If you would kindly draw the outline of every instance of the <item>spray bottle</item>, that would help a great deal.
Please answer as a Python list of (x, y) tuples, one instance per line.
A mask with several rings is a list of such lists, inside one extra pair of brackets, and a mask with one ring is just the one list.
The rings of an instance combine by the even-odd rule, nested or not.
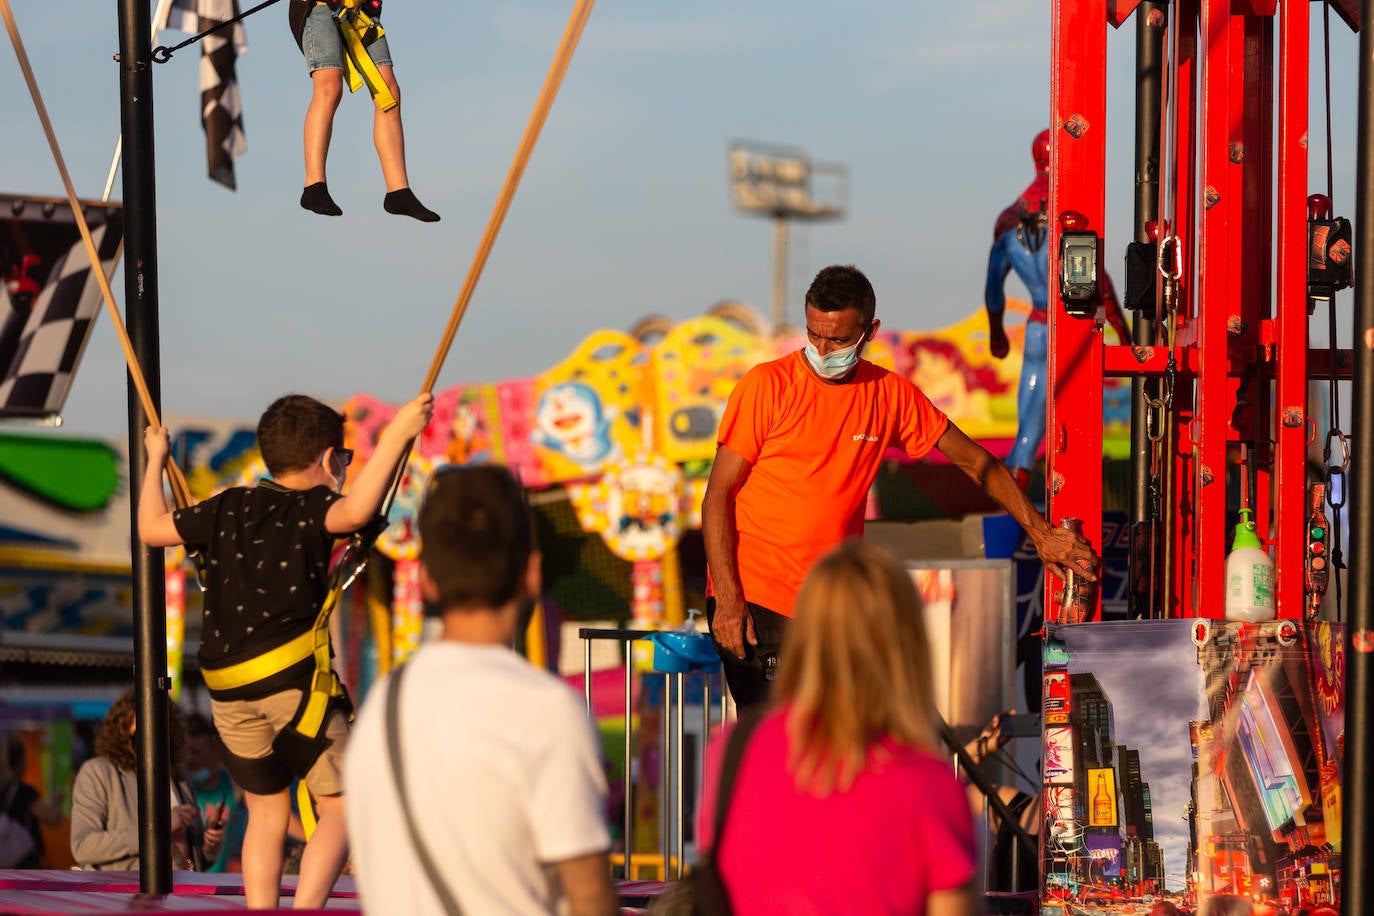
[(1274, 587), (1275, 581), (1274, 563), (1257, 536), (1251, 508), (1240, 508), (1241, 521), (1237, 524), (1231, 553), (1226, 557), (1226, 582), (1225, 619), (1229, 621), (1258, 622), (1273, 620), (1276, 615)]

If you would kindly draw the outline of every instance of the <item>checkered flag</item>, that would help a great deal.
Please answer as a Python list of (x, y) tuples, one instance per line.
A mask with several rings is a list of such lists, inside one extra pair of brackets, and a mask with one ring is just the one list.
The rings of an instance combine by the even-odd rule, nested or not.
[[(246, 151), (239, 91), (235, 70), (237, 55), (247, 50), (246, 34), (241, 21), (231, 27), (201, 39), (202, 53), (200, 71), (202, 121), (206, 136), (208, 169), (208, 177), (232, 189), (236, 188), (233, 159)], [(156, 23), (158, 30), (170, 29), (195, 34), (236, 17), (239, 13), (237, 0), (173, 0), (162, 21)]]
[[(23, 321), (12, 356), (0, 370), (0, 416), (50, 416), (60, 412), (102, 298), (97, 278), (92, 274), (90, 259), (79, 237), (58, 253), (41, 289), (34, 298), (26, 317), (10, 300), (8, 293), (0, 293), (0, 315), (6, 316), (6, 323)], [(112, 270), (122, 237), (122, 221), (118, 213), (110, 213), (102, 223), (96, 224), (94, 211), (90, 211), (92, 237), (106, 273)]]

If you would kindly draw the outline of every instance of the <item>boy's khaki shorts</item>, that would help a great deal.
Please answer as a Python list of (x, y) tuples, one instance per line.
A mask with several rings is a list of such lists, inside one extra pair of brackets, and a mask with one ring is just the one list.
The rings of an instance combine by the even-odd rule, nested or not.
[[(263, 758), (271, 755), (273, 739), (291, 722), (299, 706), (303, 692), (296, 688), (253, 700), (211, 701), (213, 718), (225, 747), (234, 755), (245, 758)], [(324, 726), (329, 742), (306, 776), (306, 784), (315, 797), (341, 794), (343, 790), (342, 763), (349, 730), (347, 719), (339, 710), (331, 710)]]

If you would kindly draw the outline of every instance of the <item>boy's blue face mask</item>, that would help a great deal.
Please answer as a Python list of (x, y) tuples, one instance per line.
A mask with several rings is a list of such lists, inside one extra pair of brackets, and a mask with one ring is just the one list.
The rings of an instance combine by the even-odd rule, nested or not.
[(851, 372), (858, 363), (860, 350), (867, 336), (867, 329), (854, 344), (848, 347), (833, 351), (822, 357), (814, 344), (808, 342), (804, 350), (805, 355), (813, 370), (824, 379), (831, 380), (842, 378)]

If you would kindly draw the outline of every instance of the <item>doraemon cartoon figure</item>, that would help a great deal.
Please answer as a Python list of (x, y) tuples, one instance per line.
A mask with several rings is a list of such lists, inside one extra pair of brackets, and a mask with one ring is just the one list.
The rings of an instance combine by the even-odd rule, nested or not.
[(532, 437), (535, 444), (560, 454), (587, 470), (594, 470), (606, 462), (619, 458), (619, 447), (611, 437), (611, 426), (615, 413), (614, 409), (605, 406), (597, 392), (587, 384), (579, 382), (564, 382), (549, 388), (541, 398), (535, 413), (535, 427)]

